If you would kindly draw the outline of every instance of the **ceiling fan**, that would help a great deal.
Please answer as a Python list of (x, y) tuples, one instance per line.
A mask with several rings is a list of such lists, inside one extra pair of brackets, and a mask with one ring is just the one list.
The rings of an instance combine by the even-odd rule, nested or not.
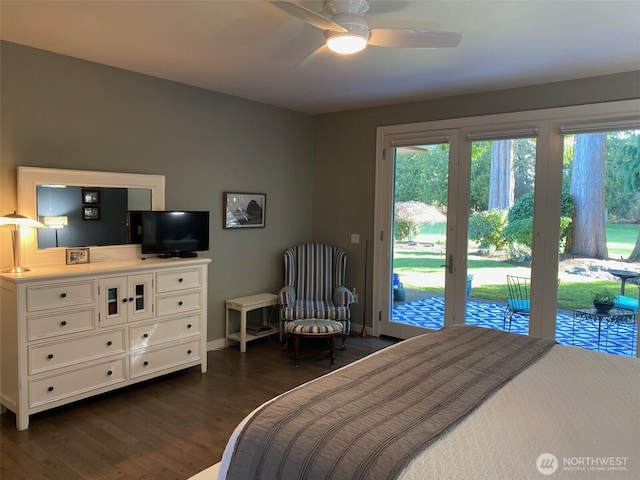
[(330, 17), (324, 16), (298, 4), (288, 1), (273, 1), (275, 5), (291, 15), (324, 31), (326, 44), (332, 51), (342, 54), (351, 54), (361, 51), (368, 45), (399, 48), (446, 48), (457, 47), (463, 36), (459, 33), (436, 30), (405, 28), (370, 28), (364, 16), (369, 8), (368, 0), (324, 0), (323, 5), (325, 11)]

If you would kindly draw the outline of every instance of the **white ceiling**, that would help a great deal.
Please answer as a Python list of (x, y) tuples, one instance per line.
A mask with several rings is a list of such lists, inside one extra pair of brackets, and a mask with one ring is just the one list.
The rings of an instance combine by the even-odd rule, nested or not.
[[(245, 98), (313, 114), (579, 78), (640, 69), (640, 0), (628, 1), (607, 0), (407, 1), (371, 0), (367, 19), (371, 27), (405, 27), (439, 29), (463, 33), (462, 43), (455, 49), (395, 49), (370, 46), (358, 54), (341, 58), (329, 53), (326, 47), (300, 63), (305, 56), (323, 44), (323, 32), (304, 23), (264, 0), (100, 1), (48, 1), (0, 0), (0, 38), (13, 42)], [(322, 1), (299, 1), (313, 11), (322, 11)]]

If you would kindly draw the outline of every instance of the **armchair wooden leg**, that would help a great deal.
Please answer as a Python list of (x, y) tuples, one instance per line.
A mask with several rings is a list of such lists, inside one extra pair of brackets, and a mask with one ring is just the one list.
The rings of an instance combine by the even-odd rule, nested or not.
[(342, 350), (346, 350), (347, 349), (346, 342), (347, 335), (343, 333), (341, 336), (341, 348)]
[(281, 350), (288, 350), (289, 346), (289, 341), (290, 335), (285, 333), (284, 335), (283, 333), (281, 344)]

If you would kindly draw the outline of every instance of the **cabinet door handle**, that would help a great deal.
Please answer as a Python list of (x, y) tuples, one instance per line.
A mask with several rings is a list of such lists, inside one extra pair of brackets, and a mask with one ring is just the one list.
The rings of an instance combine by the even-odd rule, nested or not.
[(129, 297), (129, 300), (128, 298), (129, 302), (133, 302), (134, 298), (133, 297)]
[(108, 341), (107, 344), (107, 346), (112, 346), (112, 341)]
[(148, 361), (144, 361), (143, 364), (144, 366), (148, 366), (149, 362)]
[(180, 300), (178, 303), (179, 306), (182, 306), (183, 304), (182, 300), (181, 302)]
[(65, 320), (61, 321), (60, 325), (62, 326), (66, 326), (67, 325), (67, 321), (63, 321)]
[(54, 355), (52, 354), (48, 354), (47, 357), (49, 359), (53, 359), (54, 357)]
[(148, 338), (149, 334), (148, 333), (144, 333), (143, 336), (144, 338)]
[(127, 303), (128, 299), (127, 301), (127, 298), (123, 298), (122, 301), (122, 303)]
[(68, 295), (67, 294), (63, 292), (63, 293), (60, 294), (61, 299), (62, 298), (64, 298)]
[(193, 328), (192, 327), (192, 324), (188, 324), (187, 327), (189, 329)]
[(47, 390), (50, 392), (54, 391), (54, 387), (53, 386), (49, 386)]
[(180, 283), (184, 282), (183, 281), (183, 278), (179, 278), (178, 281)]

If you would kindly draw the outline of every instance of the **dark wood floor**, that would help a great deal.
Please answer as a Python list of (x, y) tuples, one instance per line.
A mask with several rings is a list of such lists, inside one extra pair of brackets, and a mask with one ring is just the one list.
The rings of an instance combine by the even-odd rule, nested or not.
[[(250, 343), (245, 354), (240, 354), (237, 346), (208, 353), (208, 372), (203, 375), (197, 367), (30, 417), (30, 429), (20, 432), (15, 429), (15, 415), (9, 411), (0, 416), (0, 476), (2, 480), (35, 479), (186, 479), (220, 460), (226, 443), (233, 430), (246, 414), (265, 401), (295, 386), (322, 375), (393, 343), (392, 339), (352, 336), (345, 351), (337, 351), (336, 365), (330, 368), (328, 359), (302, 359), (299, 367), (294, 367), (292, 351), (281, 350), (276, 336)], [(302, 346), (307, 349), (318, 348), (316, 343)]]

